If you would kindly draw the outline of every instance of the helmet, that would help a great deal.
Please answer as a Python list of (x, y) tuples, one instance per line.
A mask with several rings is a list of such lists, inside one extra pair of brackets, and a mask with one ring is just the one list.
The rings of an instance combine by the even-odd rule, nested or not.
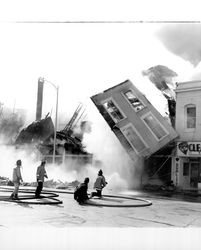
[(98, 173), (98, 174), (100, 177), (103, 173), (104, 172), (100, 169)]
[(16, 165), (19, 166), (21, 166), (22, 162), (20, 159), (16, 161)]
[(84, 180), (84, 183), (89, 183), (89, 178), (87, 176)]

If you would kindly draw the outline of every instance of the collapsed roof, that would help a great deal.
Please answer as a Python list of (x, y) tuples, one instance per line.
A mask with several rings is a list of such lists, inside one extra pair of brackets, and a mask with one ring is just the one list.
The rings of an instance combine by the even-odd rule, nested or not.
[(39, 121), (35, 121), (32, 123), (27, 127), (21, 130), (21, 131), (17, 137), (15, 143), (16, 144), (20, 145), (25, 144), (37, 143), (45, 141), (48, 138), (54, 134), (54, 126), (51, 117), (47, 117)]
[[(32, 123), (27, 127), (22, 130), (17, 137), (15, 143), (16, 145), (21, 146), (27, 144), (32, 144), (36, 146), (40, 152), (44, 155), (51, 155), (53, 154), (54, 132), (54, 125), (50, 116), (46, 116), (45, 118), (40, 120), (41, 121), (36, 121)], [(85, 149), (85, 148), (82, 144), (82, 135), (78, 136), (73, 135), (73, 131), (69, 127), (68, 131), (67, 129), (59, 131), (56, 132), (56, 154), (61, 156), (64, 149), (66, 153), (73, 154), (88, 154)]]

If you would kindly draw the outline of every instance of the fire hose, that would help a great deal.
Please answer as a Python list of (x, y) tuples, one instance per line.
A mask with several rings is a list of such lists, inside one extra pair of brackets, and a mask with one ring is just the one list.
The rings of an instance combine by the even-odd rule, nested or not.
[[(87, 200), (86, 205), (94, 206), (107, 207), (143, 207), (152, 205), (152, 202), (148, 200), (141, 198), (132, 197), (115, 195), (103, 195), (101, 199), (97, 202), (90, 200), (92, 199)], [(52, 191), (46, 192), (47, 191), (43, 192), (40, 198), (40, 201), (27, 201), (25, 200), (36, 199), (35, 195), (29, 196), (20, 196), (19, 200), (14, 200), (9, 197), (1, 196), (0, 197), (0, 201), (13, 202), (27, 204), (48, 205), (55, 205), (64, 203), (61, 200), (54, 198), (59, 196), (58, 193), (67, 194), (72, 194), (75, 192), (71, 191)], [(142, 203), (140, 204), (107, 204), (100, 201), (103, 200), (103, 202), (106, 197), (111, 198), (129, 200), (135, 201), (139, 201)], [(28, 189), (21, 189), (20, 188), (19, 193), (23, 193), (34, 194), (36, 193), (32, 190)], [(10, 192), (13, 190), (9, 188), (0, 187), (0, 191), (3, 192)], [(52, 201), (47, 201), (43, 199), (48, 199)]]
[(140, 198), (129, 197), (125, 196), (111, 195), (104, 195), (103, 198), (104, 200), (104, 197), (115, 198), (120, 198), (126, 200), (133, 200), (143, 202), (140, 204), (107, 204), (99, 202), (97, 203), (92, 203), (91, 200), (87, 201), (87, 204), (94, 206), (98, 206), (111, 207), (143, 207), (152, 205), (152, 202), (148, 200)]
[[(18, 199), (12, 199), (8, 196), (0, 196), (0, 201), (13, 202), (23, 204), (27, 204), (44, 205), (56, 205), (61, 204), (64, 202), (54, 197), (58, 197), (59, 195), (53, 192), (42, 192), (43, 195), (42, 195), (36, 200), (35, 193), (33, 190), (20, 189), (19, 192), (20, 193), (35, 194), (33, 195), (22, 196)], [(10, 192), (13, 191), (9, 188), (2, 188), (1, 186), (0, 191), (3, 192)], [(35, 201), (25, 201), (27, 200), (35, 200)], [(39, 198), (40, 200), (41, 201), (37, 201)], [(47, 199), (50, 201), (45, 200), (43, 199)]]
[[(102, 195), (102, 199), (99, 200), (104, 200), (105, 197), (112, 198), (116, 198), (128, 200), (139, 201), (143, 203), (139, 204), (107, 204), (99, 202), (97, 203), (94, 202), (89, 199), (86, 204), (86, 205), (106, 207), (143, 207), (152, 205), (152, 202), (146, 199), (133, 197), (124, 196), (114, 195)], [(75, 192), (69, 191), (57, 191), (55, 192), (60, 193), (72, 194)]]

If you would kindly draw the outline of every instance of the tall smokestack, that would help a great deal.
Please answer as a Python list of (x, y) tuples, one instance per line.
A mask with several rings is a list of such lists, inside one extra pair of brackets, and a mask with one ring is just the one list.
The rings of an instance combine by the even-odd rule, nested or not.
[(42, 120), (41, 119), (42, 114), (42, 110), (43, 94), (44, 78), (41, 78), (41, 76), (38, 80), (38, 85), (37, 100), (36, 115), (36, 121)]

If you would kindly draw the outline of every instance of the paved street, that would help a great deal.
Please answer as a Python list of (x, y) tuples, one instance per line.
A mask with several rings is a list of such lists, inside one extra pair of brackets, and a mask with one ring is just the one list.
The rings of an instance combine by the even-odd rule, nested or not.
[[(178, 249), (178, 245), (183, 249), (199, 249), (201, 218), (201, 208), (200, 197), (189, 198), (189, 196), (164, 197), (155, 195), (152, 193), (149, 194), (136, 192), (125, 192), (117, 195), (127, 195), (135, 197), (140, 197), (146, 200), (150, 200), (153, 205), (142, 207), (115, 207), (93, 206), (89, 205), (81, 206), (74, 201), (72, 194), (60, 193), (58, 199), (62, 200), (64, 204), (54, 205), (40, 205), (20, 204), (1, 201), (0, 226), (0, 242), (1, 250), (22, 249), (27, 250), (38, 249), (43, 250), (50, 249), (54, 250), (79, 249), (97, 249), (135, 249), (147, 249), (151, 250), (168, 249)], [(125, 200), (106, 197), (102, 200), (94, 200), (93, 202), (104, 204), (115, 204), (119, 205), (134, 204), (146, 204), (146, 202), (135, 200)], [(10, 193), (1, 192), (1, 195), (9, 195)], [(181, 238), (183, 243), (180, 244)]]
[[(58, 199), (62, 200), (64, 204), (54, 205), (43, 205), (21, 204), (1, 201), (0, 226), (3, 228), (11, 228), (21, 226), (38, 226), (62, 228), (69, 227), (152, 227), (179, 227), (183, 228), (190, 227), (201, 227), (201, 201), (200, 197), (193, 197), (178, 195), (175, 197), (170, 197), (158, 196), (151, 193), (147, 194), (138, 192), (126, 192), (116, 195), (127, 195), (138, 198), (140, 197), (144, 199), (152, 202), (152, 206), (138, 207), (111, 207), (86, 205), (80, 206), (73, 198), (72, 194), (63, 193), (60, 191)], [(93, 199), (93, 203), (106, 205), (110, 204), (120, 206), (118, 205), (147, 204), (137, 200), (127, 200), (105, 197), (103, 200)], [(4, 195), (8, 195), (11, 193), (4, 193)]]

